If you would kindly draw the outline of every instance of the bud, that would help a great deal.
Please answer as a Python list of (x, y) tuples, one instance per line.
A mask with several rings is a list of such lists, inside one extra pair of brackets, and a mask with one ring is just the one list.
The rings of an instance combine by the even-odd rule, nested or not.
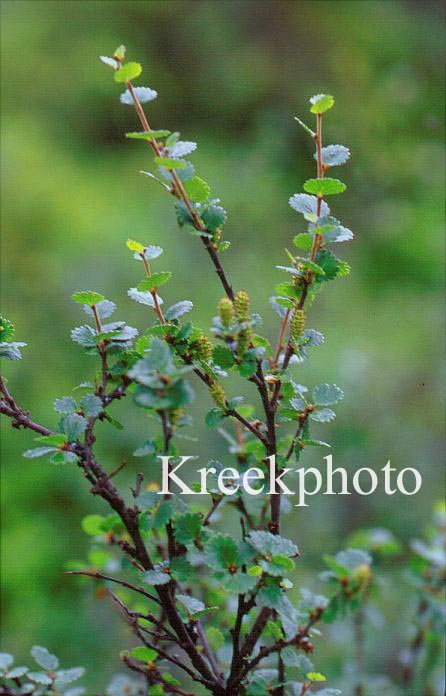
[(114, 52), (113, 54), (113, 58), (120, 62), (124, 60), (126, 52), (126, 48), (124, 45), (120, 45)]
[(226, 397), (224, 389), (219, 383), (215, 382), (210, 386), (210, 393), (216, 404), (221, 408), (225, 410), (226, 408)]
[(227, 297), (223, 297), (218, 304), (218, 311), (219, 317), (224, 328), (227, 330), (232, 323), (234, 319), (234, 306), (231, 300)]
[(169, 417), (170, 423), (175, 426), (184, 414), (184, 409), (178, 408), (179, 409), (174, 409), (169, 412)]
[(361, 589), (366, 589), (370, 583), (372, 578), (372, 572), (370, 566), (366, 564), (360, 564), (355, 570), (353, 574), (354, 579), (359, 583)]
[(201, 362), (208, 362), (212, 357), (213, 351), (213, 347), (209, 339), (203, 333), (193, 342), (192, 346), (198, 358)]
[(243, 356), (248, 349), (252, 340), (252, 336), (253, 332), (250, 326), (249, 328), (243, 329), (239, 332), (238, 336), (237, 349), (237, 353), (239, 357)]
[(305, 328), (306, 318), (305, 313), (303, 309), (296, 309), (291, 319), (290, 324), (290, 335), (293, 340), (298, 340), (303, 333)]
[(249, 313), (250, 299), (248, 294), (245, 290), (241, 290), (236, 293), (235, 298), (235, 308), (238, 321), (245, 321), (249, 319)]

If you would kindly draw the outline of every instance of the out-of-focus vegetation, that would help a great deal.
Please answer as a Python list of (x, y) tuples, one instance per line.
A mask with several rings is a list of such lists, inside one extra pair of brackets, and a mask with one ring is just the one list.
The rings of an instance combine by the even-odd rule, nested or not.
[[(415, 465), (423, 475), (424, 485), (417, 497), (319, 498), (289, 516), (287, 532), (301, 546), (300, 577), (310, 582), (321, 568), (320, 554), (336, 552), (357, 527), (387, 527), (404, 543), (427, 524), (441, 485), (442, 386), (441, 295), (442, 209), (443, 42), (440, 4), (383, 1), (215, 2), (210, 0), (133, 2), (16, 0), (2, 2), (3, 98), (3, 250), (2, 311), (16, 323), (18, 339), (30, 343), (20, 367), (8, 366), (11, 389), (36, 418), (53, 425), (52, 402), (86, 377), (92, 366), (68, 337), (80, 316), (68, 298), (76, 289), (92, 287), (116, 302), (131, 325), (144, 327), (144, 311), (126, 296), (136, 271), (123, 246), (128, 236), (163, 246), (177, 284), (198, 307), (193, 319), (207, 327), (221, 293), (198, 241), (177, 228), (171, 203), (137, 171), (145, 167), (145, 149), (122, 135), (136, 127), (134, 111), (120, 104), (108, 71), (97, 59), (124, 41), (130, 54), (145, 64), (145, 82), (161, 95), (147, 106), (152, 125), (181, 130), (183, 137), (200, 142), (195, 162), (231, 214), (226, 233), (233, 244), (224, 261), (236, 288), (249, 281), (254, 307), (263, 309), (271, 322), (267, 332), (273, 338), (278, 321), (267, 301), (275, 284), (284, 278), (274, 267), (284, 261), (283, 249), (300, 229), (286, 201), (314, 171), (313, 146), (291, 117), (304, 111), (310, 95), (320, 92), (336, 94), (336, 106), (324, 138), (349, 143), (353, 159), (342, 174), (349, 187), (335, 211), (357, 237), (345, 248), (353, 273), (323, 295), (311, 314), (311, 325), (324, 331), (327, 342), (302, 369), (306, 383), (337, 382), (347, 394), (330, 434), (335, 460), (347, 468)], [(33, 642), (56, 649), (65, 662), (85, 664), (96, 691), (117, 666), (117, 654), (129, 638), (109, 604), (62, 572), (66, 560), (84, 557), (88, 545), (78, 522), (92, 508), (85, 483), (75, 470), (21, 459), (33, 437), (3, 427), (3, 629), (5, 645), (20, 657)], [(402, 594), (404, 552), (385, 569), (386, 598), (367, 646), (370, 673), (397, 670), (396, 648), (411, 635), (411, 615), (417, 605), (408, 583)], [(110, 467), (128, 458), (128, 479), (142, 464), (128, 456), (144, 437), (147, 421), (132, 412), (125, 431), (100, 444)], [(202, 427), (202, 415), (210, 406), (206, 393), (195, 403), (197, 444), (187, 442), (187, 450), (204, 458), (219, 455), (221, 442)], [(325, 672), (340, 683), (346, 679), (345, 652), (336, 640), (326, 655)], [(319, 453), (306, 459), (305, 464), (321, 462)]]

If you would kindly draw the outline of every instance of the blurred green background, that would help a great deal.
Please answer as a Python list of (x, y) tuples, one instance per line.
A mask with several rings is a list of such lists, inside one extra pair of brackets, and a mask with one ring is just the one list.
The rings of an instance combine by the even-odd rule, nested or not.
[[(158, 90), (159, 98), (146, 106), (153, 127), (181, 131), (183, 137), (200, 143), (192, 161), (230, 212), (226, 233), (233, 245), (223, 259), (235, 287), (250, 287), (254, 308), (265, 316), (265, 333), (273, 339), (279, 323), (267, 300), (284, 275), (274, 267), (285, 261), (283, 249), (304, 225), (286, 201), (314, 171), (313, 144), (292, 118), (307, 115), (309, 96), (323, 91), (335, 95), (337, 103), (326, 119), (325, 142), (347, 144), (353, 156), (340, 175), (349, 187), (332, 210), (355, 234), (355, 241), (337, 250), (352, 266), (351, 276), (329, 285), (311, 311), (311, 326), (324, 331), (326, 342), (300, 370), (302, 383), (336, 382), (347, 392), (334, 424), (320, 427), (319, 436), (332, 442), (335, 462), (351, 470), (361, 466), (416, 466), (425, 482), (416, 498), (379, 495), (347, 499), (319, 497), (287, 517), (287, 531), (301, 546), (300, 578), (315, 587), (323, 553), (337, 551), (357, 526), (385, 526), (406, 542), (429, 522), (433, 502), (441, 495), (442, 444), (442, 142), (444, 115), (442, 10), (440, 2), (352, 1), (153, 1), (147, 2), (2, 0), (3, 261), (2, 311), (16, 323), (17, 339), (27, 341), (23, 363), (5, 365), (13, 393), (38, 421), (56, 425), (51, 402), (94, 373), (94, 365), (69, 338), (70, 329), (85, 319), (69, 297), (76, 289), (93, 288), (119, 304), (117, 316), (142, 329), (146, 326), (145, 308), (130, 301), (125, 291), (139, 280), (139, 269), (124, 246), (128, 236), (165, 247), (164, 266), (176, 272), (167, 297), (172, 302), (185, 298), (195, 302), (193, 320), (206, 329), (221, 293), (199, 241), (177, 227), (171, 199), (139, 173), (151, 161), (143, 144), (124, 140), (124, 132), (138, 129), (133, 109), (119, 104), (119, 88), (98, 58), (125, 42), (129, 58), (143, 63), (143, 84)], [(3, 422), (3, 526), (2, 563), (4, 647), (25, 658), (32, 643), (46, 644), (70, 664), (86, 664), (91, 689), (99, 690), (118, 665), (118, 651), (128, 645), (128, 633), (108, 602), (95, 600), (93, 590), (62, 574), (65, 560), (85, 557), (89, 542), (78, 526), (83, 515), (103, 506), (90, 498), (79, 471), (22, 459), (22, 451), (32, 445), (33, 435), (12, 430)], [(392, 672), (400, 644), (410, 633), (410, 614), (414, 601), (398, 563), (387, 570), (386, 623), (369, 641), (369, 672)], [(117, 408), (128, 428), (117, 436), (105, 427), (99, 448), (108, 469), (127, 457), (130, 477), (144, 465), (130, 454), (146, 437), (148, 425), (140, 411)], [(220, 437), (202, 426), (210, 399), (199, 387), (194, 412), (199, 443), (185, 443), (184, 453), (226, 457)], [(344, 627), (345, 645), (324, 646), (331, 686), (342, 683), (351, 656), (348, 627)], [(320, 452), (306, 457), (305, 465), (320, 462)], [(383, 635), (390, 649), (383, 651)]]

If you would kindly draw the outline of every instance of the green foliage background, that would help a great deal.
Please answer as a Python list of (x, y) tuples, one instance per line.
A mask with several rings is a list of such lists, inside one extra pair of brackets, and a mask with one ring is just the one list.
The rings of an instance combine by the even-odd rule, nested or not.
[[(221, 293), (199, 241), (177, 228), (171, 200), (137, 172), (150, 160), (142, 144), (125, 140), (123, 133), (138, 128), (133, 110), (120, 105), (116, 86), (98, 57), (125, 42), (130, 57), (144, 64), (144, 83), (160, 92), (147, 109), (152, 126), (181, 130), (183, 137), (200, 143), (193, 161), (228, 209), (230, 220), (225, 231), (233, 246), (223, 259), (235, 287), (250, 287), (254, 310), (263, 312), (272, 339), (279, 323), (267, 301), (275, 284), (284, 278), (273, 266), (284, 261), (283, 248), (302, 227), (286, 201), (314, 171), (313, 145), (291, 117), (305, 114), (309, 97), (319, 91), (336, 95), (336, 107), (326, 120), (325, 141), (348, 144), (353, 156), (342, 175), (349, 188), (333, 211), (357, 236), (341, 250), (352, 266), (352, 274), (324, 292), (310, 313), (310, 325), (324, 332), (327, 341), (302, 368), (303, 383), (336, 382), (347, 392), (335, 423), (324, 427), (323, 437), (333, 443), (334, 462), (353, 471), (360, 466), (417, 466), (425, 482), (416, 499), (400, 496), (318, 498), (288, 517), (286, 531), (302, 548), (299, 580), (310, 585), (321, 569), (320, 554), (340, 549), (357, 526), (386, 526), (405, 542), (427, 524), (441, 485), (441, 324), (442, 126), (443, 122), (441, 4), (388, 1), (157, 1), (148, 2), (3, 0), (3, 14), (3, 312), (16, 323), (18, 339), (29, 342), (22, 364), (8, 366), (11, 389), (36, 418), (53, 425), (52, 401), (92, 374), (93, 365), (69, 339), (69, 330), (80, 322), (79, 309), (68, 299), (74, 290), (91, 287), (118, 303), (119, 317), (143, 329), (145, 309), (126, 297), (138, 275), (124, 244), (128, 236), (165, 247), (165, 262), (176, 272), (168, 299), (190, 299), (195, 303), (194, 321), (207, 328)], [(129, 635), (111, 607), (62, 571), (65, 560), (84, 557), (89, 542), (80, 530), (80, 518), (95, 506), (78, 471), (22, 459), (21, 452), (32, 445), (32, 435), (10, 430), (3, 424), (3, 531), (4, 647), (24, 657), (32, 643), (46, 644), (69, 662), (88, 666), (91, 685), (98, 689), (118, 665), (117, 652), (128, 645)], [(369, 670), (393, 672), (396, 646), (409, 631), (413, 597), (399, 591), (405, 554), (386, 573), (387, 652), (378, 631), (369, 640)], [(143, 466), (129, 455), (152, 427), (138, 411), (119, 409), (128, 429), (122, 434), (109, 433), (100, 446), (108, 469), (128, 458), (128, 481)], [(204, 429), (202, 415), (212, 405), (200, 386), (194, 410), (199, 443), (186, 443), (185, 453), (225, 457), (219, 436)], [(344, 626), (345, 643), (325, 647), (324, 673), (341, 683), (343, 663), (351, 650), (349, 630)], [(305, 459), (304, 465), (322, 462), (319, 452)]]

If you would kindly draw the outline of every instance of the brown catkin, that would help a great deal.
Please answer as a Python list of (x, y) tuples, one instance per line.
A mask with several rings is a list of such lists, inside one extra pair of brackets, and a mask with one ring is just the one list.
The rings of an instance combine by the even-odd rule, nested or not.
[(193, 348), (199, 360), (203, 362), (208, 362), (212, 357), (213, 351), (213, 347), (209, 339), (203, 333), (195, 340), (193, 344)]
[(240, 321), (246, 321), (249, 319), (249, 315), (250, 299), (248, 293), (244, 290), (239, 290), (235, 295), (235, 308), (237, 319)]
[(226, 409), (226, 398), (225, 391), (221, 384), (214, 382), (210, 387), (210, 393), (216, 404), (222, 409)]
[(223, 297), (218, 304), (218, 311), (219, 317), (224, 328), (228, 329), (232, 323), (234, 319), (235, 312), (234, 311), (234, 306), (231, 300), (227, 297)]
[(305, 313), (303, 309), (296, 309), (294, 312), (290, 322), (290, 335), (293, 340), (298, 340), (303, 333), (305, 328), (306, 318)]

